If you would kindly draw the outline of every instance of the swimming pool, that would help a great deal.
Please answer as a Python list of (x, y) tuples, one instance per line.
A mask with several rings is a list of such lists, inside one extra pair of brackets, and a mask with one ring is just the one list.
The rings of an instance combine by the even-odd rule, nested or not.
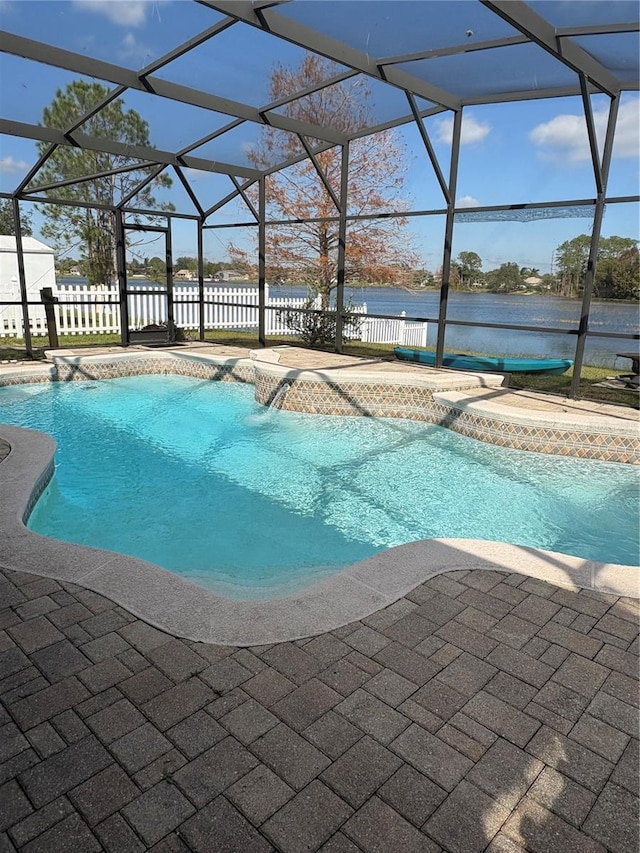
[(29, 519), (29, 528), (48, 536), (141, 557), (180, 574), (201, 585), (245, 598), (299, 587), (393, 545), (424, 538), (457, 537), (507, 541), (603, 561), (636, 565), (638, 552), (638, 467), (506, 450), (463, 437), (441, 428), (405, 420), (318, 416), (266, 410), (254, 402), (254, 387), (174, 376), (137, 376), (104, 381), (20, 385), (0, 389), (0, 420), (49, 432), (57, 440), (56, 474)]

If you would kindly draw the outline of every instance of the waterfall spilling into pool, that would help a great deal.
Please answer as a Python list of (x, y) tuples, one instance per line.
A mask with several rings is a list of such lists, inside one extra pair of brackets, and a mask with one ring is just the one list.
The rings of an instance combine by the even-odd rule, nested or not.
[(421, 539), (455, 537), (502, 541), (550, 550), (598, 561), (635, 565), (638, 561), (639, 467), (511, 450), (473, 440), (434, 425), (401, 419), (319, 416), (272, 409), (287, 391), (283, 384), (272, 401), (271, 412), (255, 402), (253, 385), (165, 375), (125, 377), (106, 381), (29, 384), (0, 387), (0, 421), (44, 431), (56, 438), (56, 473), (32, 513), (27, 526), (43, 535), (139, 557), (182, 575), (197, 584), (244, 599), (290, 592), (386, 548)]
[(290, 384), (285, 382), (278, 388), (270, 402), (266, 408), (262, 407), (260, 412), (256, 414), (251, 414), (246, 417), (244, 421), (245, 425), (259, 426), (266, 423), (272, 416), (275, 412), (279, 411), (278, 402), (282, 400), (290, 389)]
[(268, 411), (271, 411), (277, 407), (280, 400), (284, 398), (289, 390), (290, 390), (291, 386), (288, 382), (283, 382), (277, 390), (268, 406)]

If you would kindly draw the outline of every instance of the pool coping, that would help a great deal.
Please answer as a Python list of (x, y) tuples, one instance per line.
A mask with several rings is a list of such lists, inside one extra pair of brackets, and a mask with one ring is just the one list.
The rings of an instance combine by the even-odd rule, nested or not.
[[(257, 387), (256, 380), (265, 381), (272, 391), (287, 380), (319, 386), (326, 384), (363, 387), (384, 385), (390, 388), (415, 388), (428, 392), (439, 414), (444, 410), (494, 422), (494, 429), (504, 424), (566, 432), (592, 430), (601, 435), (612, 435), (634, 442), (640, 449), (640, 419), (622, 419), (598, 412), (552, 411), (510, 407), (501, 402), (500, 395), (509, 389), (501, 386), (504, 378), (501, 374), (476, 373), (420, 367), (409, 372), (387, 372), (389, 365), (406, 369), (407, 365), (381, 360), (367, 360), (353, 357), (353, 364), (336, 366), (314, 367), (291, 366), (280, 362), (281, 352), (292, 347), (278, 346), (259, 350), (247, 350), (247, 355), (213, 355), (210, 351), (143, 348), (95, 354), (85, 354), (70, 350), (47, 351), (48, 362), (41, 364), (0, 365), (0, 385), (28, 382), (104, 378), (100, 371), (103, 366), (150, 361), (162, 364), (209, 366), (230, 372), (223, 378), (239, 379), (233, 373), (234, 368), (244, 372), (239, 381), (251, 381)], [(304, 407), (296, 405), (293, 394), (288, 394), (282, 408), (305, 412)], [(262, 398), (257, 388), (256, 399), (260, 402), (268, 402), (268, 395), (263, 392)], [(407, 414), (415, 416), (415, 408)], [(92, 366), (96, 373), (87, 373)], [(454, 429), (454, 424), (442, 423)], [(122, 375), (131, 375), (123, 369)]]
[(483, 569), (524, 574), (568, 589), (582, 588), (621, 596), (640, 597), (640, 574), (637, 567), (597, 562), (549, 551), (499, 542), (468, 539), (437, 539), (417, 541), (386, 550), (323, 579), (306, 588), (278, 598), (251, 600), (239, 600), (216, 594), (154, 564), (120, 554), (47, 538), (29, 530), (24, 522), (54, 473), (55, 440), (41, 432), (0, 424), (0, 436), (11, 448), (0, 464), (0, 562), (4, 568), (74, 583), (106, 596), (159, 629), (190, 640), (236, 646), (251, 646), (287, 641), (320, 634), (365, 617), (393, 603), (426, 580), (444, 572)]

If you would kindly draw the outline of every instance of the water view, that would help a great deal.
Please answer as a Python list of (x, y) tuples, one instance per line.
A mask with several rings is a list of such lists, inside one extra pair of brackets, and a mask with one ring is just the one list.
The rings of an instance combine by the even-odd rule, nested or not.
[[(458, 321), (550, 327), (569, 330), (578, 326), (582, 300), (559, 297), (450, 291), (447, 318)], [(576, 341), (575, 335), (550, 334), (457, 326), (448, 326), (445, 345), (448, 350), (464, 350), (498, 355), (570, 358), (574, 357)], [(350, 297), (355, 304), (366, 303), (369, 314), (399, 314), (404, 310), (408, 316), (436, 319), (439, 311), (439, 291), (410, 291), (391, 288), (346, 288), (346, 300)], [(592, 301), (590, 316), (590, 331), (617, 334), (638, 334), (640, 316), (637, 303), (617, 301)], [(637, 341), (626, 339), (590, 338), (586, 347), (585, 364), (626, 368), (628, 364), (615, 359), (617, 352), (637, 350)], [(304, 287), (272, 287), (269, 292), (272, 297), (304, 296)], [(428, 346), (436, 346), (437, 322), (431, 322), (428, 331)]]
[[(575, 358), (576, 335), (569, 333), (579, 325), (582, 300), (548, 295), (504, 294), (453, 290), (449, 293), (447, 317), (449, 321), (547, 327), (566, 331), (566, 334), (448, 325), (445, 346), (448, 351), (467, 351), (493, 355), (561, 358)], [(613, 368), (619, 372), (630, 367), (629, 362), (618, 358), (617, 353), (637, 350), (640, 315), (637, 302), (593, 300), (591, 306), (589, 331), (619, 335), (635, 335), (636, 339), (592, 337), (588, 340), (585, 353), (585, 364)], [(345, 287), (345, 301), (357, 306), (366, 304), (368, 315), (402, 315), (428, 320), (427, 346), (436, 346), (439, 290), (409, 290), (391, 287)], [(254, 282), (205, 282), (206, 291), (214, 290), (212, 299), (225, 302), (227, 290), (232, 301), (234, 291), (257, 287)], [(306, 298), (306, 286), (283, 285), (269, 285), (269, 297), (273, 299)], [(129, 290), (156, 289), (161, 292), (161, 286), (144, 279), (129, 280)], [(59, 285), (86, 285), (86, 278), (59, 278)], [(176, 281), (174, 286), (196, 292), (197, 284), (192, 281)], [(195, 324), (189, 328), (197, 328), (197, 314), (193, 314)], [(241, 328), (225, 323), (222, 327)]]

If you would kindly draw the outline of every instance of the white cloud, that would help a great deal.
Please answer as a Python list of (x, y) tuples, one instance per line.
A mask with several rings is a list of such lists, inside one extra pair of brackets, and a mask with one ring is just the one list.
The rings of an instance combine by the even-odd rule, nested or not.
[[(481, 141), (490, 133), (491, 127), (489, 124), (479, 121), (472, 116), (467, 115), (463, 115), (461, 134), (461, 144), (473, 144)], [(446, 117), (436, 121), (436, 137), (439, 142), (451, 144), (453, 135), (453, 117)]]
[(30, 164), (22, 160), (16, 160), (10, 156), (0, 158), (0, 172), (10, 174), (21, 173), (25, 171), (29, 168)]
[(619, 108), (614, 141), (613, 155), (620, 157), (638, 157), (640, 146), (640, 97), (623, 104)]
[[(560, 114), (549, 121), (538, 125), (530, 132), (529, 137), (538, 150), (541, 158), (572, 164), (577, 164), (590, 160), (590, 154), (585, 117), (580, 114)], [(621, 105), (619, 109), (613, 152), (614, 157), (638, 157), (640, 145), (640, 99), (635, 99)], [(601, 147), (605, 136), (608, 114), (606, 106), (593, 110), (597, 139)]]
[(480, 202), (474, 196), (466, 195), (456, 200), (455, 205), (456, 208), (469, 208), (476, 207), (480, 206)]
[(182, 169), (184, 176), (188, 179), (190, 183), (194, 183), (202, 180), (207, 178), (211, 173), (207, 171), (188, 167)]
[(119, 51), (121, 58), (131, 57), (136, 55), (138, 51), (137, 43), (134, 35), (132, 32), (128, 32), (122, 40), (120, 51)]
[(536, 126), (529, 134), (529, 138), (538, 149), (540, 156), (544, 159), (548, 159), (566, 161), (570, 163), (579, 163), (590, 159), (590, 154), (585, 120), (583, 116), (577, 115), (563, 114), (555, 117), (549, 121)]
[(85, 10), (106, 16), (111, 21), (116, 24), (128, 27), (134, 27), (141, 26), (146, 21), (147, 10), (151, 8), (153, 4), (139, 0), (74, 0), (74, 5)]
[(130, 58), (135, 58), (140, 52), (141, 45), (139, 46), (133, 33), (129, 31), (122, 39), (119, 51), (120, 59), (122, 60)]
[(153, 55), (151, 49), (145, 44), (138, 41), (133, 33), (129, 32), (124, 37), (121, 42), (117, 55), (119, 60), (124, 63), (132, 63), (140, 65), (146, 64)]

